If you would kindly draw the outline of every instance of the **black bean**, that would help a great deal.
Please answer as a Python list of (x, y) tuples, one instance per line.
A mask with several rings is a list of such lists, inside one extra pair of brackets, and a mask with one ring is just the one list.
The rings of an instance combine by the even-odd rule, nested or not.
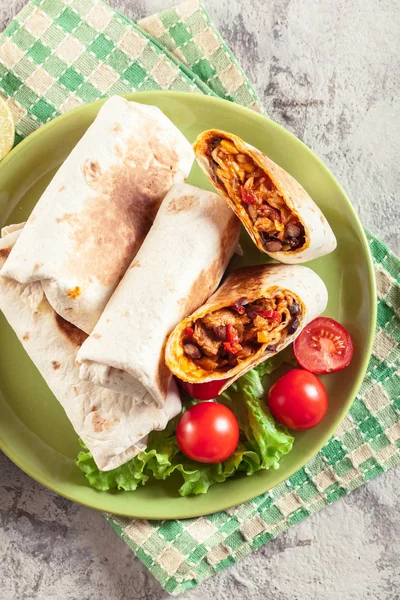
[(289, 311), (292, 316), (295, 316), (299, 314), (300, 312), (300, 307), (298, 303), (294, 300), (293, 300), (291, 304), (289, 306)]
[(249, 301), (247, 297), (243, 296), (245, 297), (242, 297), (236, 301), (235, 302), (232, 307), (236, 310), (240, 310), (243, 307), (247, 305), (248, 305)]
[(300, 227), (292, 223), (289, 223), (286, 227), (286, 235), (291, 238), (298, 238), (301, 232)]
[(183, 346), (184, 352), (186, 355), (193, 359), (199, 359), (202, 357), (202, 353), (200, 349), (194, 344), (190, 343), (185, 343)]
[(222, 140), (222, 138), (220, 137), (214, 137), (212, 141), (210, 143), (211, 150), (213, 151), (218, 145)]
[(214, 328), (213, 326), (213, 331), (216, 337), (223, 342), (226, 341), (226, 326), (215, 326)]
[(276, 239), (275, 237), (271, 235), (266, 232), (261, 231), (260, 234), (261, 239), (263, 243), (264, 244), (268, 242)]
[(291, 334), (295, 333), (299, 325), (299, 320), (296, 316), (296, 318), (292, 319), (288, 327), (288, 333)]
[(282, 243), (279, 241), (269, 241), (264, 245), (266, 250), (269, 252), (278, 252), (282, 250)]
[(277, 347), (277, 343), (275, 344), (271, 344), (267, 345), (266, 350), (266, 351), (271, 352), (275, 352)]
[(294, 249), (300, 246), (301, 244), (301, 240), (298, 238), (293, 238), (289, 240), (288, 239), (289, 246), (290, 244), (291, 249)]
[(248, 317), (252, 320), (253, 320), (257, 317), (259, 309), (255, 305), (251, 304), (247, 304), (249, 305), (246, 305), (246, 312)]

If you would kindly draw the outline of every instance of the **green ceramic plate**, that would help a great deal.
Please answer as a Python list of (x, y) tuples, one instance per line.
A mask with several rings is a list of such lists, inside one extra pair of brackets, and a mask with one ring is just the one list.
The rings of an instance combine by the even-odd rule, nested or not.
[[(375, 291), (372, 262), (363, 230), (346, 195), (328, 169), (305, 145), (277, 124), (254, 112), (222, 100), (193, 94), (165, 92), (148, 92), (128, 95), (131, 100), (158, 106), (181, 130), (191, 142), (205, 129), (217, 128), (233, 132), (264, 152), (301, 182), (326, 215), (337, 237), (338, 247), (334, 253), (306, 264), (321, 276), (329, 289), (329, 303), (326, 314), (344, 324), (351, 333), (355, 348), (353, 361), (345, 371), (324, 377), (330, 400), (329, 412), (323, 423), (313, 430), (296, 434), (293, 451), (282, 459), (279, 471), (260, 473), (250, 478), (238, 478), (213, 486), (206, 495), (182, 498), (178, 496), (174, 482), (155, 482), (135, 492), (98, 492), (90, 487), (73, 461), (79, 450), (78, 439), (62, 409), (29, 359), (4, 317), (0, 315), (0, 443), (2, 450), (24, 471), (45, 486), (70, 499), (97, 509), (127, 516), (160, 519), (196, 516), (224, 509), (255, 497), (280, 483), (305, 464), (329, 439), (347, 412), (360, 386), (366, 370), (372, 344), (376, 317)], [(101, 105), (102, 101), (90, 104), (59, 117), (29, 136), (0, 164), (0, 221), (2, 225), (26, 220), (52, 176), (94, 119)], [(244, 257), (235, 258), (235, 266), (262, 262), (266, 259), (243, 233)], [(196, 164), (187, 182), (197, 186), (212, 189)]]

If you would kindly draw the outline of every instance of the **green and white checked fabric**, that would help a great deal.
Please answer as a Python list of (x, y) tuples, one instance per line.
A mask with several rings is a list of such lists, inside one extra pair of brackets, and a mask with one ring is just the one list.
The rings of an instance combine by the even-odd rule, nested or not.
[(107, 515), (110, 523), (169, 593), (177, 594), (189, 589), (234, 563), (299, 522), (392, 467), (400, 464), (400, 260), (376, 237), (366, 232), (374, 261), (378, 296), (378, 311), (377, 328), (373, 350), (366, 377), (352, 406), (337, 432), (315, 457), (287, 480), (271, 490), (250, 501), (228, 510), (196, 519), (159, 522), (129, 519)]
[[(260, 111), (262, 107), (243, 72), (234, 60), (230, 51), (210, 24), (207, 13), (197, 0), (192, 0), (144, 21), (146, 32), (99, 0), (31, 0), (4, 31), (0, 38), (0, 92), (7, 98), (17, 125), (17, 143), (43, 123), (82, 104), (107, 96), (135, 91), (169, 90), (216, 94)], [(173, 55), (149, 34), (159, 35), (167, 41)]]
[[(169, 89), (217, 95), (262, 112), (262, 106), (241, 68), (213, 25), (199, 0), (191, 0), (134, 24), (99, 0), (31, 0), (0, 36), (0, 92), (8, 101), (17, 125), (17, 143), (43, 123), (82, 104), (106, 96), (140, 90)], [(400, 462), (400, 262), (381, 241), (366, 232), (375, 264), (378, 294), (378, 324), (373, 351), (366, 377), (358, 395), (336, 434), (308, 464), (279, 486), (251, 501), (226, 511), (195, 519), (162, 522), (128, 519), (107, 515), (107, 519), (168, 592), (176, 594), (191, 588), (235, 562), (310, 515)]]

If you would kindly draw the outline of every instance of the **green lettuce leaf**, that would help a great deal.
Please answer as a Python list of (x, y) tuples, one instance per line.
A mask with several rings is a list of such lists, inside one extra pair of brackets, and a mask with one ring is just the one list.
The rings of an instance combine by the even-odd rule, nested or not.
[[(91, 486), (102, 491), (114, 489), (133, 491), (140, 485), (145, 485), (150, 476), (159, 480), (167, 480), (174, 472), (180, 476), (181, 484), (178, 490), (181, 496), (206, 493), (211, 485), (222, 482), (237, 473), (242, 473), (249, 476), (261, 470), (279, 468), (279, 460), (292, 449), (294, 439), (284, 428), (276, 424), (267, 407), (266, 394), (272, 382), (294, 362), (290, 355), (284, 351), (251, 370), (236, 381), (218, 400), (233, 411), (238, 421), (241, 433), (239, 444), (232, 456), (224, 462), (216, 464), (205, 464), (190, 460), (181, 452), (177, 444), (175, 435), (176, 427), (181, 415), (172, 420), (164, 431), (152, 432), (149, 436), (147, 449), (122, 466), (107, 472), (100, 471), (96, 466), (91, 454), (82, 442), (83, 451), (80, 452), (76, 461), (79, 468), (83, 471)], [(184, 393), (183, 398), (183, 412), (198, 402)]]

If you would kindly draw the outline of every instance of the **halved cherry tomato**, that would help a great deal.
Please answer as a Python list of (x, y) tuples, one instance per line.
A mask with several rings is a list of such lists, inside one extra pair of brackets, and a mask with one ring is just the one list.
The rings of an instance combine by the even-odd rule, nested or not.
[(203, 400), (211, 400), (215, 398), (219, 395), (219, 392), (227, 380), (228, 379), (224, 379), (203, 383), (195, 384), (187, 382), (180, 380), (178, 380), (180, 384), (187, 393), (191, 396), (196, 399)]
[(184, 454), (195, 461), (206, 463), (218, 463), (228, 459), (236, 449), (239, 439), (239, 428), (237, 420), (231, 410), (221, 404), (213, 402), (202, 402), (192, 407), (185, 412), (177, 426), (176, 436), (179, 447)]
[(293, 369), (281, 377), (270, 389), (268, 395), (268, 405), (272, 415), (281, 423), (287, 427), (294, 430), (303, 430), (315, 427), (321, 422), (327, 412), (328, 404), (328, 399), (326, 390), (321, 381), (313, 374), (307, 371), (300, 369)]
[(316, 374), (323, 374), (338, 371), (348, 366), (353, 356), (353, 344), (349, 333), (341, 324), (330, 318), (324, 317), (319, 317), (308, 324), (299, 336), (294, 343), (294, 353), (298, 362), (303, 368)]

